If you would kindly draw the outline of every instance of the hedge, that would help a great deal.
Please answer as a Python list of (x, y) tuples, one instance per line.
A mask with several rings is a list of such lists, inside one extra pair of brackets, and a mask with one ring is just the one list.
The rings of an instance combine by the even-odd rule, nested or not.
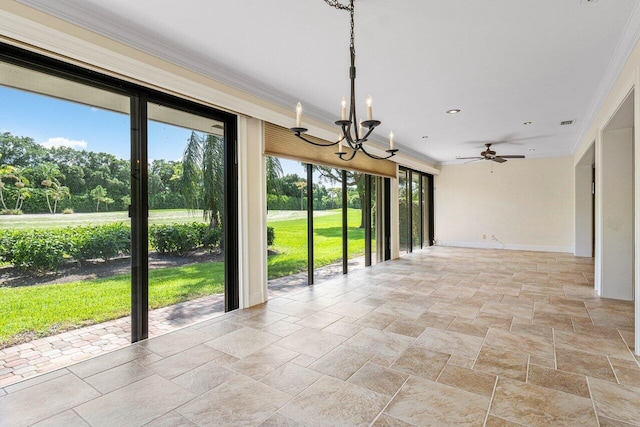
[[(0, 230), (0, 261), (12, 264), (17, 269), (39, 273), (50, 271), (57, 271), (62, 264), (70, 260), (83, 261), (101, 259), (107, 262), (115, 257), (129, 254), (131, 241), (130, 236), (130, 226), (120, 223), (92, 226), (78, 226), (47, 230)], [(149, 242), (152, 249), (164, 253), (175, 253), (181, 255), (199, 247), (215, 247), (220, 245), (222, 235), (220, 227), (212, 229), (205, 223), (194, 222), (189, 224), (151, 225), (149, 229)], [(267, 227), (267, 242), (269, 246), (273, 245), (275, 238), (274, 227)]]

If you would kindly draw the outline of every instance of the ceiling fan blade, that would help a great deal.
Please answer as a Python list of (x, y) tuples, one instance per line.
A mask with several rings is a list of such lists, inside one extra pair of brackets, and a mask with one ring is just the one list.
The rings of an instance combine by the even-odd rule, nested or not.
[(481, 158), (474, 158), (476, 159), (470, 160), (464, 163), (465, 164), (467, 164), (477, 162), (483, 159)]
[(466, 160), (475, 159), (477, 160), (485, 158), (483, 157), (456, 157), (456, 160), (464, 160), (462, 159)]
[(499, 163), (503, 163), (507, 161), (506, 159), (505, 159), (501, 156), (497, 156), (491, 159), (491, 160)]
[(502, 155), (498, 157), (501, 157), (507, 159), (521, 159), (526, 157), (523, 155)]

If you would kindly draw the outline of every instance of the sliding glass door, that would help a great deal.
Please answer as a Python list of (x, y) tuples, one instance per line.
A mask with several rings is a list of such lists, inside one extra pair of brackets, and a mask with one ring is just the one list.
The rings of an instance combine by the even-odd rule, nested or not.
[(432, 245), (434, 237), (433, 210), (433, 179), (431, 175), (401, 167), (398, 174), (399, 196), (399, 250), (406, 253)]

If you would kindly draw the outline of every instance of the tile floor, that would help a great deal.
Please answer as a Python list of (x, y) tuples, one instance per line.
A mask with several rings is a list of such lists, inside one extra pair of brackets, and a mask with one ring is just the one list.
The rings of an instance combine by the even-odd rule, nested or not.
[(230, 313), (43, 375), (0, 388), (0, 426), (218, 426), (229, 425), (266, 426), (426, 426), (457, 425), (516, 426), (520, 425), (617, 426), (640, 425), (640, 366), (633, 352), (633, 304), (596, 298), (592, 289), (593, 261), (561, 254), (435, 247), (344, 276), (327, 279), (310, 288), (291, 288), (263, 305)]

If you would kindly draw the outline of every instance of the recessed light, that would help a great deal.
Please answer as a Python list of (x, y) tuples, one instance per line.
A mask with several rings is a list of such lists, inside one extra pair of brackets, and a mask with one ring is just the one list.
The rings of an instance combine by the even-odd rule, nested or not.
[(448, 114), (456, 114), (462, 111), (459, 109), (451, 109), (445, 112)]
[(533, 149), (529, 149), (530, 152), (534, 152), (537, 150)]
[(527, 122), (522, 123), (525, 125), (530, 125), (533, 123), (531, 121), (527, 121)]

